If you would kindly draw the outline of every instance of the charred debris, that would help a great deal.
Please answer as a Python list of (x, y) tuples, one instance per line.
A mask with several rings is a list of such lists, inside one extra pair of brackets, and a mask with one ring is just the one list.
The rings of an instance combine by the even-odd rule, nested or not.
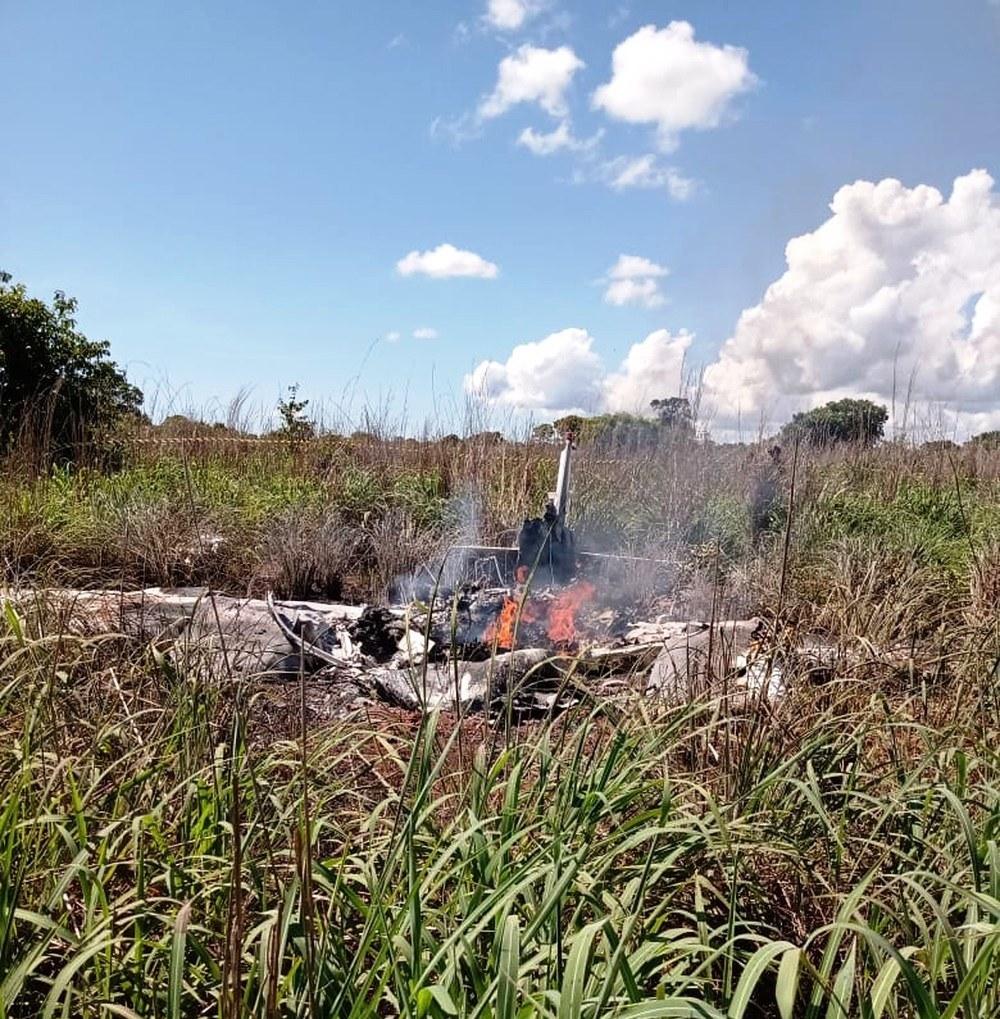
[(308, 681), (335, 687), (338, 712), (375, 699), (416, 710), (503, 710), (517, 714), (554, 711), (582, 700), (631, 691), (679, 702), (711, 691), (718, 677), (726, 677), (725, 689), (731, 696), (776, 698), (784, 690), (780, 660), (761, 620), (721, 622), (679, 621), (641, 609), (627, 581), (639, 564), (662, 568), (664, 562), (579, 548), (569, 521), (574, 437), (566, 436), (560, 455), (557, 483), (540, 516), (523, 521), (516, 546), (460, 546), (450, 550), (452, 585), (443, 585), (444, 567), (426, 573), (434, 581), (385, 607), (231, 598), (204, 589), (48, 592), (47, 599), (79, 630), (128, 633), (152, 642), (189, 668), (206, 668), (230, 680)]

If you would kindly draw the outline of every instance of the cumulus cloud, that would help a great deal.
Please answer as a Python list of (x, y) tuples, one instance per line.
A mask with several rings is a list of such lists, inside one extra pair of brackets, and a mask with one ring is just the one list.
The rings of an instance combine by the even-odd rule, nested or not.
[(386, 332), (384, 338), (387, 342), (392, 343), (398, 342), (401, 337), (400, 331), (396, 330), (393, 330)]
[(664, 189), (675, 201), (685, 201), (693, 195), (697, 188), (697, 182), (693, 179), (683, 176), (675, 167), (663, 165), (653, 153), (635, 157), (620, 156), (603, 164), (602, 173), (609, 186), (615, 190), (636, 189)]
[(515, 31), (523, 27), (526, 22), (542, 10), (544, 5), (538, 0), (489, 0), (485, 17), (488, 24), (494, 28), (504, 31)]
[(564, 412), (592, 413), (600, 408), (604, 370), (600, 357), (593, 348), (593, 338), (585, 329), (572, 327), (551, 334), (540, 340), (515, 346), (506, 361), (482, 361), (464, 380), (466, 392), (481, 398), (492, 405), (535, 412), (544, 415), (557, 415)]
[(603, 406), (605, 410), (640, 414), (648, 413), (651, 400), (676, 395), (681, 390), (687, 351), (693, 339), (692, 335), (684, 330), (674, 336), (667, 329), (659, 329), (649, 334), (643, 341), (633, 344), (618, 370), (607, 377), (603, 383)]
[[(719, 434), (732, 430), (740, 419), (752, 427), (760, 417), (778, 425), (794, 411), (846, 396), (865, 397), (890, 405), (895, 393), (899, 420), (911, 377), (914, 400), (957, 412), (963, 430), (974, 432), (1000, 427), (1000, 195), (987, 171), (975, 170), (956, 179), (948, 196), (927, 185), (908, 187), (897, 180), (859, 181), (838, 190), (830, 206), (831, 216), (814, 231), (792, 239), (786, 247), (787, 269), (766, 291), (760, 303), (744, 311), (715, 361), (704, 370), (702, 405)], [(465, 380), (466, 389), (500, 405), (545, 415), (606, 410), (645, 410), (649, 400), (678, 392), (692, 335), (658, 330), (633, 346), (617, 370), (607, 371), (587, 330), (574, 327), (516, 347), (506, 361), (483, 361)], [(662, 280), (666, 268), (640, 256), (622, 255), (604, 278), (607, 283)]]
[(601, 132), (582, 140), (573, 135), (569, 121), (565, 120), (550, 132), (538, 132), (530, 126), (524, 129), (517, 139), (517, 144), (538, 156), (547, 156), (562, 150), (574, 152), (587, 152), (593, 150), (600, 140)]
[(492, 93), (483, 98), (478, 108), (478, 116), (482, 119), (491, 119), (501, 115), (514, 105), (526, 102), (534, 102), (553, 117), (565, 117), (567, 112), (565, 94), (576, 72), (585, 66), (569, 46), (564, 45), (551, 50), (524, 43), (512, 54), (504, 58), (499, 64), (497, 82)]
[(659, 307), (665, 303), (665, 299), (654, 279), (625, 279), (611, 281), (605, 290), (604, 297), (605, 302), (619, 307), (631, 304), (636, 304), (651, 308)]
[(862, 181), (840, 188), (830, 206), (832, 215), (814, 231), (792, 239), (786, 247), (787, 271), (767, 289), (761, 302), (740, 315), (735, 331), (704, 375), (706, 401), (714, 404), (723, 425), (764, 415), (782, 421), (792, 410), (848, 395), (901, 402), (912, 377), (915, 399), (947, 405), (966, 413), (982, 426), (1000, 426), (1000, 198), (988, 172), (978, 169), (956, 179), (948, 199), (932, 186), (905, 187), (899, 180)]
[(608, 272), (605, 279), (607, 285), (604, 294), (605, 302), (615, 306), (624, 306), (630, 304), (637, 304), (650, 308), (662, 306), (665, 300), (658, 281), (670, 273), (667, 268), (641, 256), (622, 254)]
[(459, 277), (472, 277), (484, 279), (492, 279), (497, 277), (499, 270), (497, 265), (486, 260), (472, 251), (460, 249), (449, 243), (444, 243), (435, 248), (421, 252), (414, 249), (398, 261), (396, 265), (397, 272), (402, 276), (410, 276), (420, 274), (439, 279)]
[(708, 129), (718, 126), (735, 97), (753, 87), (758, 80), (749, 67), (747, 50), (730, 45), (720, 46), (695, 40), (693, 26), (685, 21), (672, 21), (663, 30), (647, 24), (618, 45), (612, 54), (612, 78), (594, 92), (591, 104), (613, 118), (631, 123), (656, 125), (660, 147), (667, 151), (675, 147), (680, 133), (689, 129)]
[(439, 334), (435, 328), (425, 326), (414, 329), (412, 336), (416, 339), (421, 340), (432, 340), (438, 338)]
[(692, 339), (686, 332), (673, 337), (667, 330), (658, 330), (633, 346), (620, 366), (609, 374), (594, 347), (594, 338), (583, 328), (568, 328), (548, 335), (541, 340), (516, 346), (506, 361), (482, 361), (464, 380), (466, 391), (492, 405), (552, 417), (568, 413), (596, 413), (602, 411), (648, 412), (649, 400), (678, 392), (680, 386), (685, 353)]
[(608, 275), (610, 279), (631, 279), (639, 277), (663, 277), (669, 274), (669, 269), (641, 256), (621, 254), (613, 267), (609, 270)]

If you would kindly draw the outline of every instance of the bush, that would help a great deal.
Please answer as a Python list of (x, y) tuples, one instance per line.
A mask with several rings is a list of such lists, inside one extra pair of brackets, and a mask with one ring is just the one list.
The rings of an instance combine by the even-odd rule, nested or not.
[(784, 439), (793, 441), (797, 438), (810, 445), (822, 447), (842, 443), (852, 443), (869, 447), (882, 438), (885, 423), (888, 419), (887, 408), (867, 400), (843, 399), (831, 402), (807, 412), (797, 413), (783, 430)]
[(0, 272), (0, 449), (8, 450), (16, 439), (27, 439), (46, 458), (71, 460), (83, 444), (106, 442), (125, 418), (138, 418), (142, 394), (108, 356), (110, 347), (106, 341), (92, 341), (77, 330), (75, 320), (76, 300), (56, 291), (51, 308), (39, 299), (29, 298), (23, 285), (11, 283), (11, 275)]

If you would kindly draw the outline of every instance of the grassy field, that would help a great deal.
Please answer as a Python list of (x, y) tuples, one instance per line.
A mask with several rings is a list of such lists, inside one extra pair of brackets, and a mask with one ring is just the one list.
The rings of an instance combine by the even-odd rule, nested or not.
[[(771, 476), (764, 449), (680, 443), (647, 453), (581, 449), (573, 513), (582, 541), (673, 560), (676, 615), (765, 615), (785, 640), (815, 632), (839, 650), (832, 671), (786, 676), (787, 697), (738, 709), (718, 699), (671, 709), (652, 700), (584, 703), (557, 718), (505, 729), (481, 717), (413, 716), (378, 705), (345, 721), (317, 725), (303, 706), (275, 724), (262, 685), (236, 684), (121, 635), (81, 636), (32, 599), (4, 599), (0, 631), (0, 1017), (581, 1016), (984, 1017), (1000, 1015), (1000, 452), (898, 445), (786, 456)], [(457, 540), (501, 541), (539, 506), (555, 475), (553, 447), (480, 438), (467, 441), (139, 442), (114, 473), (77, 469), (34, 476), (10, 463), (0, 482), (0, 556), (7, 588), (208, 583), (229, 592), (381, 599), (397, 576)]]

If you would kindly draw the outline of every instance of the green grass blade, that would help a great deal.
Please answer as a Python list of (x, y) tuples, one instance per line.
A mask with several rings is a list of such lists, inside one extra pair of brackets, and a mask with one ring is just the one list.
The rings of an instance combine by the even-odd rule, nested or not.
[(499, 956), (498, 969), (497, 1004), (496, 1015), (497, 1019), (512, 1019), (516, 1015), (520, 961), (520, 927), (519, 918), (515, 915), (511, 915), (506, 918), (503, 930), (501, 948)]
[(168, 987), (168, 1012), (171, 1019), (180, 1019), (183, 994), (184, 966), (187, 933), (191, 912), (191, 902), (186, 902), (181, 906), (175, 921), (171, 943), (169, 982)]
[(778, 941), (761, 946), (749, 960), (741, 976), (731, 1000), (726, 1015), (728, 1019), (741, 1019), (750, 1003), (754, 991), (760, 979), (775, 959), (783, 953), (797, 950), (787, 941)]
[(801, 949), (792, 947), (783, 954), (778, 970), (775, 989), (775, 996), (781, 1019), (793, 1019), (798, 990), (800, 962), (802, 955)]

